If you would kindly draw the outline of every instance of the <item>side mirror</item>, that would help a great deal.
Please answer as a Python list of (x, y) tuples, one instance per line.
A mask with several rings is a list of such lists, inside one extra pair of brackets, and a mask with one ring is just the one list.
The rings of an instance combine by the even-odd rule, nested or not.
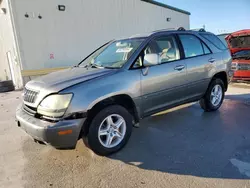
[(146, 67), (153, 66), (159, 64), (160, 60), (160, 58), (158, 54), (146, 54), (144, 57), (143, 65)]

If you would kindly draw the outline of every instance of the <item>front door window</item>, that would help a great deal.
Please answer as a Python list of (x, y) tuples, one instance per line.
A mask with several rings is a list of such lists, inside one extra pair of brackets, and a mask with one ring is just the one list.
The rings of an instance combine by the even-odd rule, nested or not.
[(151, 41), (146, 48), (144, 52), (144, 54), (158, 54), (159, 56), (159, 64), (165, 63), (173, 61), (178, 60), (180, 59), (180, 55), (178, 47), (174, 37), (172, 36), (162, 36), (164, 37), (159, 37)]

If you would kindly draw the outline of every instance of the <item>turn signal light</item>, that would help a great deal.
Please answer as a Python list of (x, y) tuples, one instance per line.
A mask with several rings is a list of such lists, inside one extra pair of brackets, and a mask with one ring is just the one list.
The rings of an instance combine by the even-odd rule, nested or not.
[(63, 135), (72, 134), (73, 131), (71, 130), (66, 130), (62, 131), (60, 131), (59, 130), (58, 135)]

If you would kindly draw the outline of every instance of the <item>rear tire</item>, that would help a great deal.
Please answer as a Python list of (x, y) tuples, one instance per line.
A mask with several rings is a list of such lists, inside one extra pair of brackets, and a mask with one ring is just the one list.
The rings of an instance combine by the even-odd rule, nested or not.
[(200, 101), (200, 105), (203, 110), (207, 112), (214, 111), (218, 110), (223, 102), (225, 93), (225, 88), (224, 84), (222, 80), (218, 78), (214, 79), (213, 79), (208, 88), (204, 96)]
[[(132, 125), (133, 120), (132, 116), (124, 107), (117, 105), (113, 105), (107, 107), (103, 109), (98, 113), (96, 115), (93, 119), (91, 123), (87, 137), (89, 146), (95, 153), (99, 155), (106, 156), (118, 151), (124, 147), (128, 141), (131, 135), (132, 129), (133, 123)], [(111, 140), (109, 145), (109, 140)]]
[(13, 84), (13, 81), (12, 80), (9, 80), (5, 81), (0, 81), (0, 93), (5, 92), (11, 91), (15, 90), (15, 88)]
[(15, 88), (12, 84), (12, 86), (8, 86), (0, 87), (0, 93), (7, 92), (15, 90)]

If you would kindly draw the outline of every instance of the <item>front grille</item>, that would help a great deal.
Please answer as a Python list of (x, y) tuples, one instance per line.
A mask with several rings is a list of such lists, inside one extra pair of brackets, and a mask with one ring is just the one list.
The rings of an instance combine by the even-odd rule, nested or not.
[(246, 64), (236, 63), (232, 63), (231, 69), (234, 70), (250, 70), (250, 64)]
[(25, 87), (24, 94), (24, 101), (30, 103), (34, 103), (38, 94), (38, 92), (30, 90), (26, 88)]
[(250, 70), (250, 64), (238, 64), (238, 70)]

